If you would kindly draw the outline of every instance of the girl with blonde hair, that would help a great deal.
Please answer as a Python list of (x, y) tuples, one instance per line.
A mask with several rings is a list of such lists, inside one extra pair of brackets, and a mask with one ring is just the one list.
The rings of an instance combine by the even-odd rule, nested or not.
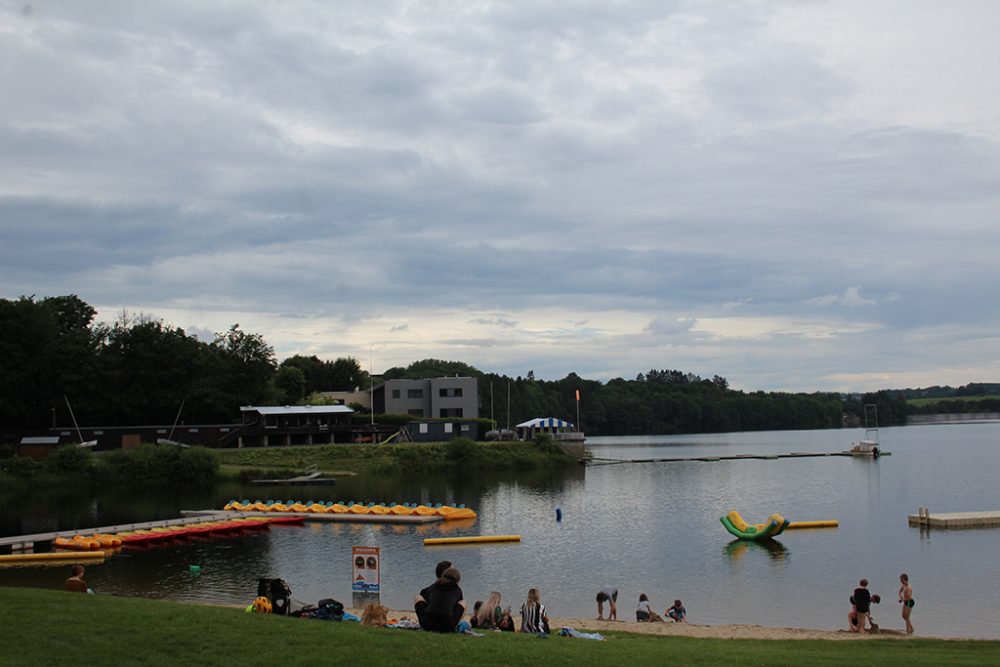
[(549, 634), (549, 624), (544, 605), (540, 603), (540, 591), (536, 588), (531, 588), (528, 592), (526, 601), (522, 606), (520, 612), (522, 619), (520, 631), (537, 634)]

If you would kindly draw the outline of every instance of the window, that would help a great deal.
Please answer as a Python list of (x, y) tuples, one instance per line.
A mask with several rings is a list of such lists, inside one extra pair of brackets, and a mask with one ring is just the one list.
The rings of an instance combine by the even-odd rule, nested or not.
[(442, 408), (440, 411), (440, 417), (446, 418), (449, 417), (456, 417), (460, 418), (464, 416), (462, 408)]
[(413, 399), (416, 398), (423, 398), (423, 389), (408, 389), (407, 392), (407, 398)]
[(449, 423), (445, 423), (447, 424), (444, 424), (444, 431), (447, 435), (453, 432), (453, 424)]
[(400, 397), (400, 390), (398, 389), (393, 389), (391, 393), (391, 397), (394, 399), (399, 399)]
[(463, 389), (459, 387), (460, 388), (439, 388), (439, 397), (462, 397), (463, 393)]
[(409, 409), (408, 412), (409, 415), (414, 416), (420, 417), (424, 416), (423, 414), (423, 410), (418, 408), (414, 409)]

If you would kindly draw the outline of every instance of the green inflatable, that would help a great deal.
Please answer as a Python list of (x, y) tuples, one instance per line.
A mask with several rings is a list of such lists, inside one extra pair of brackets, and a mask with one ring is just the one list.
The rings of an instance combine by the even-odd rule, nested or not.
[(732, 510), (726, 515), (720, 518), (721, 524), (733, 535), (742, 540), (762, 540), (772, 538), (783, 532), (788, 526), (790, 522), (777, 513), (771, 515), (766, 523), (748, 524), (736, 510)]

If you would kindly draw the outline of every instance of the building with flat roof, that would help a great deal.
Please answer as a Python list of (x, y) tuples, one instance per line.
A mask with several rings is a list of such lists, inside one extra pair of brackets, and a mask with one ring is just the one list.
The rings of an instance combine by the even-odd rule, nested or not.
[(479, 417), (478, 379), (471, 377), (447, 377), (421, 380), (401, 379), (388, 380), (374, 389), (374, 412), (378, 414), (405, 414), (416, 417), (427, 418), (447, 418), (474, 419)]
[(303, 406), (241, 406), (243, 422), (237, 434), (238, 446), (262, 446), (330, 443), (351, 441), (351, 424), (350, 417), (354, 410), (344, 405), (326, 405), (318, 406), (307, 405)]

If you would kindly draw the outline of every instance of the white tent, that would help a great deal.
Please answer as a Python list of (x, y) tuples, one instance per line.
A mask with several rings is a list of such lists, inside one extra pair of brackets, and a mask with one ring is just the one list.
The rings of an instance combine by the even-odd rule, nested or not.
[(574, 425), (569, 422), (555, 418), (536, 418), (516, 425), (516, 429), (533, 429), (538, 430), (547, 429), (551, 430), (562, 429), (573, 429)]

